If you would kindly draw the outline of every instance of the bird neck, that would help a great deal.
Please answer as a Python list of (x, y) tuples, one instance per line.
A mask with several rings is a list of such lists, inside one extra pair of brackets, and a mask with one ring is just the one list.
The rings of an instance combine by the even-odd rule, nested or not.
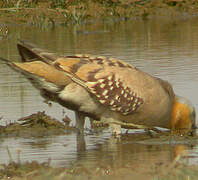
[(170, 125), (170, 129), (172, 130), (176, 130), (189, 131), (191, 128), (192, 124), (190, 118), (190, 110), (187, 104), (183, 103), (184, 102), (179, 102), (178, 98), (176, 97), (175, 97), (173, 105), (172, 114)]

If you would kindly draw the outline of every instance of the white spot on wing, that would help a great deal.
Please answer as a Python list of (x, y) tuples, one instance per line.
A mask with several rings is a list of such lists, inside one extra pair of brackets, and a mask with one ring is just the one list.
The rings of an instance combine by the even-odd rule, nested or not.
[(133, 106), (132, 111), (135, 111), (136, 107), (134, 107)]
[(111, 100), (110, 103), (110, 105), (113, 105), (114, 104), (114, 100)]
[(119, 99), (119, 95), (116, 95), (115, 98), (117, 101)]
[(99, 100), (103, 105), (105, 102), (105, 100)]
[(112, 81), (113, 77), (114, 76), (109, 76), (107, 79), (110, 81)]
[(95, 95), (99, 98), (102, 97), (98, 94)]
[(104, 88), (105, 86), (105, 84), (103, 82), (100, 86), (100, 88)]
[(109, 96), (108, 95), (103, 97), (106, 99), (108, 99)]
[(116, 81), (116, 87), (119, 88), (119, 83), (120, 85), (119, 81)]
[(142, 104), (143, 103), (139, 101), (137, 104), (138, 104), (138, 106)]
[(110, 86), (114, 83), (111, 81), (109, 81), (108, 84)]
[(95, 94), (96, 92), (95, 88), (90, 88), (90, 91)]
[(99, 79), (98, 82), (100, 83), (102, 83), (106, 80), (104, 79)]
[(111, 106), (111, 110), (116, 111), (116, 108), (112, 107)]
[(110, 90), (113, 90), (115, 88), (112, 86), (111, 85)]
[[(138, 96), (136, 92), (135, 92), (130, 88), (125, 85), (119, 77), (119, 74), (117, 78), (115, 74), (108, 76), (104, 77), (104, 76), (96, 82), (90, 82), (91, 85), (89, 86), (90, 90), (90, 92), (92, 91), (98, 98), (98, 100), (100, 103), (108, 105), (111, 110), (118, 112), (124, 115), (126, 115), (132, 112), (132, 111), (136, 111), (139, 106), (143, 103), (142, 99)], [(92, 87), (90, 86), (93, 85)]]
[(103, 96), (105, 96), (108, 92), (108, 90), (106, 90), (103, 92)]
[(115, 110), (119, 111), (123, 108), (119, 107)]
[(87, 82), (88, 86), (94, 86), (99, 82)]

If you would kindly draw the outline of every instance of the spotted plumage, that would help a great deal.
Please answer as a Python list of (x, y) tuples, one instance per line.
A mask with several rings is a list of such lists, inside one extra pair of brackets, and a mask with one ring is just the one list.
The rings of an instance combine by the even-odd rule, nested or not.
[(114, 67), (126, 69), (127, 68), (130, 72), (130, 69), (134, 69), (134, 67), (122, 61), (112, 58), (107, 58), (102, 56), (94, 57), (90, 55), (77, 55), (75, 56), (66, 56), (73, 59), (77, 58), (81, 58), (75, 62), (77, 63), (72, 64), (68, 71), (68, 66), (65, 66), (65, 61), (60, 58), (55, 61), (56, 66), (61, 70), (72, 73), (74, 78), (73, 80), (78, 83), (80, 79), (80, 84), (84, 87), (91, 93), (95, 96), (100, 103), (110, 107), (111, 110), (127, 115), (136, 111), (143, 103), (143, 98), (137, 95), (135, 91), (127, 86), (127, 84), (122, 82), (120, 78), (116, 78), (115, 73), (107, 73), (107, 75), (103, 72), (108, 68)]
[[(125, 86), (120, 80), (121, 79), (116, 79), (114, 74), (111, 74), (105, 77), (101, 78), (96, 77), (99, 72), (103, 71), (105, 67), (113, 67), (133, 69), (134, 67), (120, 60), (114, 58), (110, 58), (102, 56), (94, 56), (86, 54), (80, 54), (69, 56), (63, 56), (57, 57), (53, 54), (44, 52), (37, 48), (32, 48), (31, 51), (38, 54), (37, 56), (41, 58), (47, 58), (53, 61), (55, 67), (60, 70), (66, 71), (72, 74), (76, 79), (80, 79), (84, 84), (90, 93), (94, 94), (100, 103), (111, 107), (109, 108), (113, 111), (119, 112), (125, 115), (129, 114), (133, 112), (143, 103), (143, 99), (137, 96), (135, 92), (131, 89)], [(64, 60), (67, 58), (67, 61)], [(86, 71), (86, 73), (83, 72)]]
[(124, 88), (124, 84), (118, 79), (116, 79), (114, 73), (113, 75), (107, 76), (103, 78), (96, 81), (90, 81), (85, 83), (90, 91), (92, 93), (97, 97), (102, 104), (109, 106), (111, 110), (122, 113), (124, 115), (126, 115), (135, 112), (143, 103), (143, 99), (136, 94), (133, 90), (128, 87)]
[(80, 62), (76, 64), (75, 65), (75, 66), (79, 66), (79, 68), (81, 63), (82, 65), (82, 61), (86, 61), (92, 63), (100, 65), (109, 66), (119, 67), (128, 68), (136, 68), (131, 65), (127, 63), (126, 63), (123, 61), (110, 57), (110, 58), (102, 56), (96, 56), (85, 54), (76, 54), (78, 55), (68, 56), (62, 56), (65, 58), (80, 58)]

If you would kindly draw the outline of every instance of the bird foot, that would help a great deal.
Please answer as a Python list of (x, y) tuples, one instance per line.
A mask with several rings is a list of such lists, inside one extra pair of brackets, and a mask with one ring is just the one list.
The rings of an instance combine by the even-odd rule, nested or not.
[(150, 131), (151, 130), (157, 133), (162, 133), (162, 131), (154, 127), (150, 127), (142, 125), (140, 125), (132, 123), (118, 122), (112, 122), (113, 124), (118, 125), (126, 129), (145, 129), (146, 131)]
[(50, 107), (52, 107), (52, 102), (51, 104), (50, 100), (46, 100), (46, 98), (43, 102), (49, 106)]

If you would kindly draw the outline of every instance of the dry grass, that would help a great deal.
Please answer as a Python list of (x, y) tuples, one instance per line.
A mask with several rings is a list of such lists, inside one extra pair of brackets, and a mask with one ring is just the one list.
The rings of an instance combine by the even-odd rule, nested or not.
[(18, 180), (16, 179), (25, 180), (51, 180), (49, 179), (58, 180), (75, 180), (82, 179), (80, 180), (89, 179), (98, 180), (103, 179), (118, 180), (122, 179), (131, 180), (135, 179), (150, 180), (196, 180), (198, 173), (198, 166), (187, 166), (175, 163), (173, 167), (172, 164), (160, 165), (151, 165), (151, 169), (143, 169), (135, 167), (135, 164), (133, 167), (117, 168), (117, 169), (104, 165), (100, 165), (93, 167), (89, 167), (91, 166), (85, 164), (80, 167), (76, 166), (69, 168), (55, 168), (50, 166), (50, 161), (46, 163), (39, 163), (34, 161), (32, 162), (27, 162), (23, 164), (19, 162), (11, 162), (7, 165), (1, 165), (0, 172), (0, 179), (13, 179)]

